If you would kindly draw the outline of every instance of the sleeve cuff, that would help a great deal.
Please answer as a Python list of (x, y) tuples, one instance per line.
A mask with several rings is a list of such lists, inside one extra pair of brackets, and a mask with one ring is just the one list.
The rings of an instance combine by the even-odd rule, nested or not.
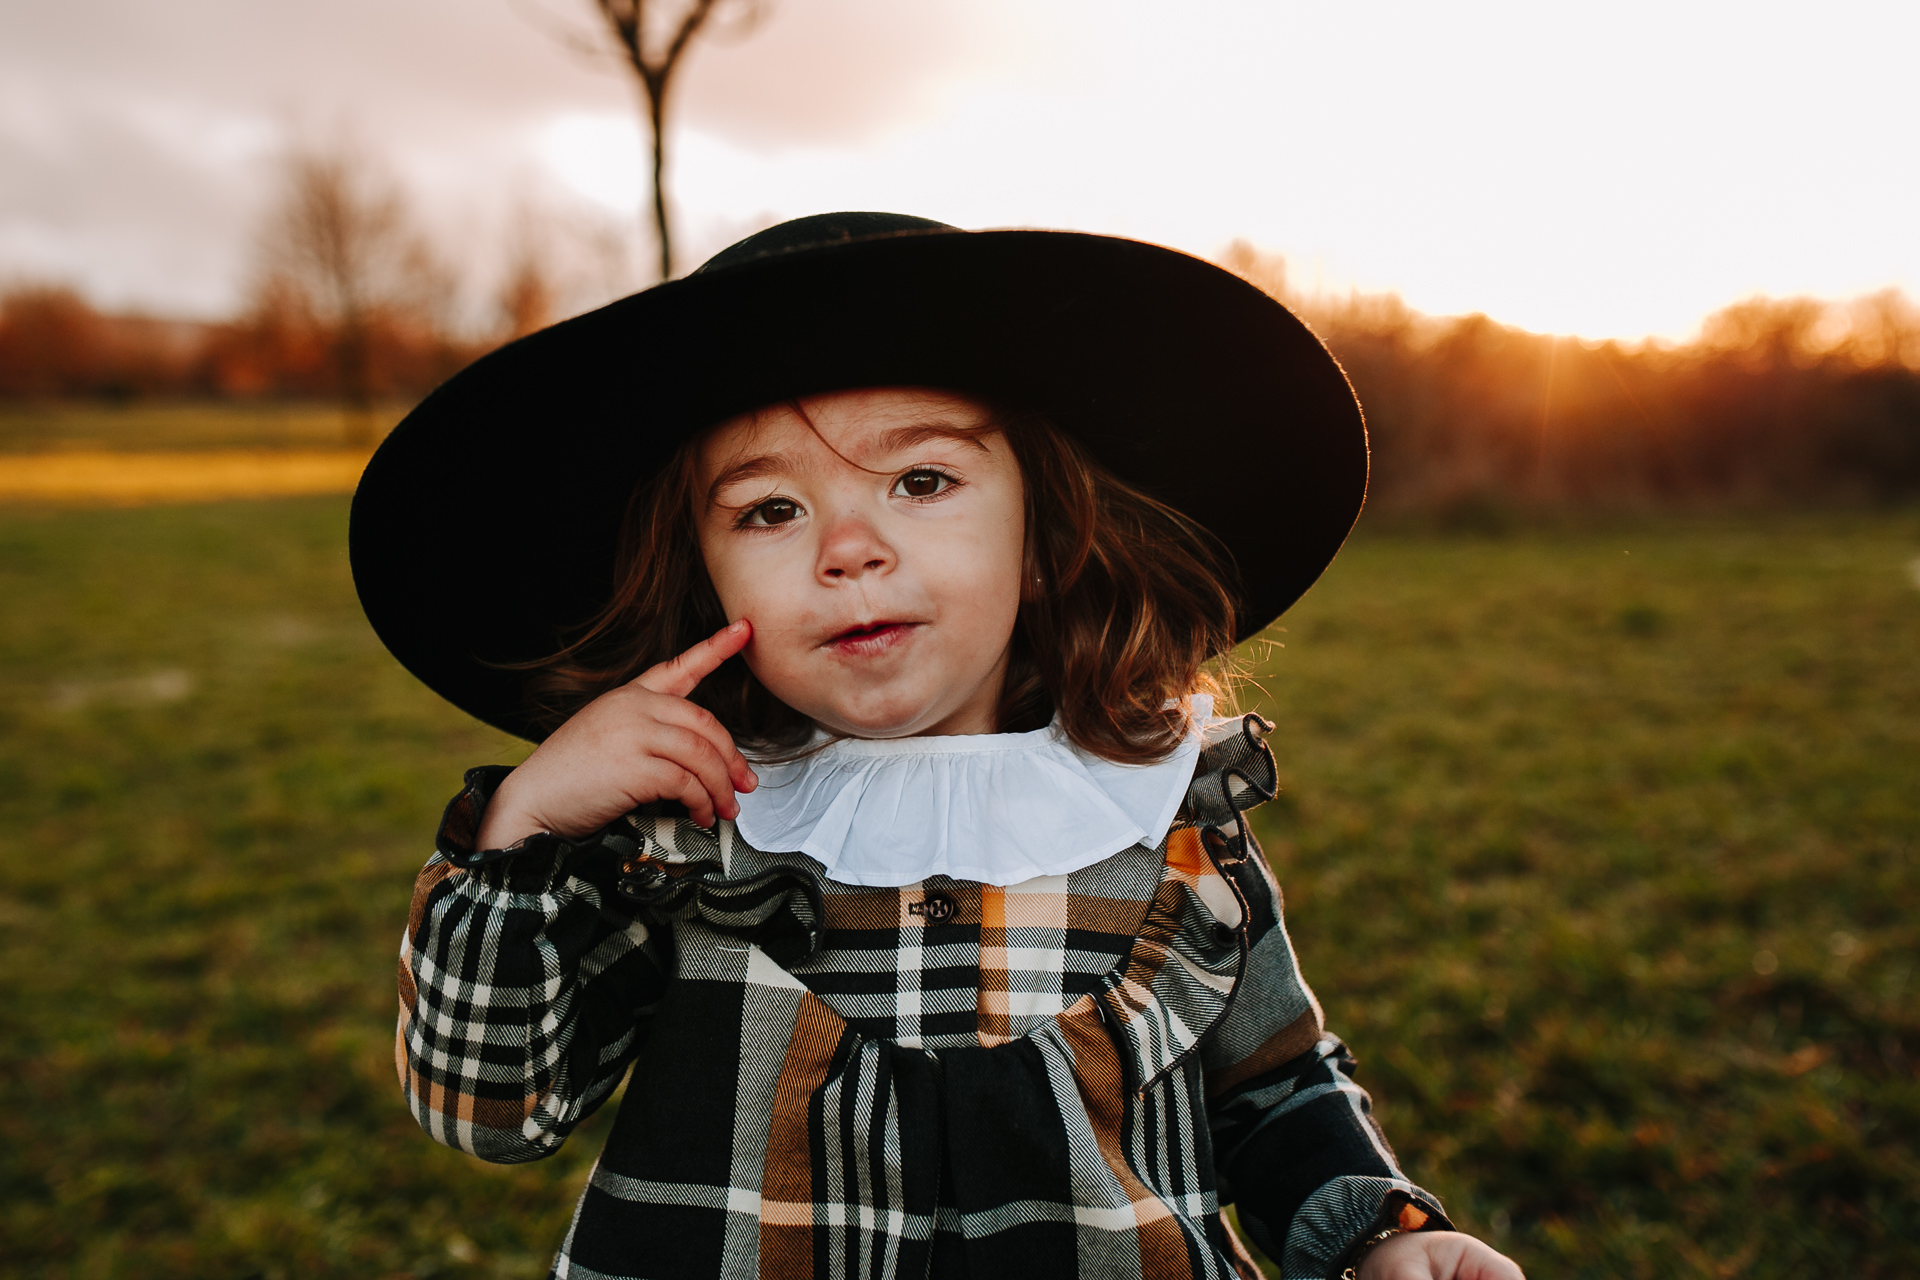
[(540, 832), (500, 849), (483, 850), (476, 847), (478, 834), (488, 805), (501, 784), (513, 770), (513, 766), (489, 765), (470, 769), (465, 773), (463, 788), (447, 805), (435, 837), (435, 850), (454, 866), (469, 869), (500, 860), (522, 852), (557, 853), (572, 844), (550, 833)]
[(1437, 1200), (1406, 1180), (1361, 1176), (1342, 1176), (1326, 1183), (1303, 1203), (1292, 1219), (1280, 1262), (1285, 1280), (1337, 1280), (1354, 1260), (1363, 1242), (1384, 1230), (1414, 1231), (1454, 1229)]

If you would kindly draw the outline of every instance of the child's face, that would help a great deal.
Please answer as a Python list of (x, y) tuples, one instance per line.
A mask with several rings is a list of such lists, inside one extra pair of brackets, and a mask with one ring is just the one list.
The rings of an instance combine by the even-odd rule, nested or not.
[(697, 521), (704, 562), (729, 620), (749, 619), (754, 631), (743, 657), (771, 694), (832, 732), (866, 738), (993, 732), (1023, 580), (1024, 488), (1017, 463), (1001, 433), (964, 434), (990, 421), (984, 405), (947, 393), (907, 389), (869, 389), (807, 398), (803, 403), (814, 429), (788, 406), (775, 406), (721, 425), (701, 444), (698, 483), (708, 500)]

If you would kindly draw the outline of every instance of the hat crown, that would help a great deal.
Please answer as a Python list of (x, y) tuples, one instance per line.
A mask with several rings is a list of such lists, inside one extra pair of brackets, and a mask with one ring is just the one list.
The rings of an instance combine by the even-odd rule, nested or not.
[(718, 252), (690, 274), (694, 275), (724, 269), (771, 256), (863, 240), (898, 235), (934, 232), (957, 233), (962, 229), (938, 221), (909, 215), (880, 212), (837, 212), (804, 217), (783, 222), (749, 236)]

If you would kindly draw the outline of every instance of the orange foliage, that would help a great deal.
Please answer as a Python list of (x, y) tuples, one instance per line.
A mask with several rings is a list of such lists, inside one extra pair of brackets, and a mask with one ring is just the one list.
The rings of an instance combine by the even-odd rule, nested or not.
[[(1339, 357), (1366, 408), (1374, 449), (1373, 501), (1382, 505), (1468, 510), (1488, 504), (1602, 504), (1741, 499), (1892, 499), (1920, 495), (1920, 309), (1893, 290), (1838, 304), (1806, 299), (1748, 299), (1711, 316), (1690, 344), (1596, 342), (1528, 333), (1477, 315), (1436, 319), (1413, 311), (1395, 296), (1301, 297), (1287, 288), (1283, 261), (1240, 245), (1225, 263), (1295, 308)], [(0, 398), (175, 396), (398, 399), (422, 394), (492, 344), (449, 331), (445, 308), (410, 302), (405, 294), (366, 308), (355, 319), (355, 389), (343, 385), (341, 319), (316, 301), (316, 290), (283, 271), (264, 270), (242, 317), (210, 325), (101, 313), (70, 288), (35, 284), (0, 293)], [(524, 245), (498, 295), (502, 339), (536, 328), (555, 308), (555, 285), (543, 262)]]
[[(260, 289), (245, 315), (229, 323), (207, 324), (100, 312), (69, 287), (30, 285), (0, 293), (0, 399), (184, 397), (338, 399), (341, 394), (333, 333), (287, 290), (271, 286)], [(413, 315), (378, 313), (366, 322), (366, 379), (373, 396), (389, 400), (421, 395), (486, 349), (489, 344), (461, 338)]]
[[(42, 285), (19, 286), (0, 295), (0, 397), (177, 395), (181, 396), (334, 398), (363, 424), (374, 401), (415, 396), (429, 389), (479, 354), (487, 344), (459, 336), (451, 319), (459, 284), (416, 223), (407, 197), (364, 152), (341, 143), (329, 148), (297, 147), (284, 158), (281, 197), (260, 226), (252, 293), (241, 317), (220, 325), (199, 325), (101, 313), (70, 288)], [(522, 327), (548, 304), (532, 265), (523, 268), (512, 326)]]
[(177, 386), (190, 380), (204, 326), (143, 316), (103, 315), (71, 288), (31, 284), (0, 293), (0, 396), (16, 398), (86, 395), (122, 398)]
[(1529, 333), (1477, 316), (1438, 318), (1421, 315), (1390, 294), (1331, 299), (1297, 296), (1287, 289), (1284, 262), (1236, 244), (1224, 264), (1294, 307), (1338, 356), (1366, 409), (1374, 452), (1373, 499), (1385, 505), (1448, 508), (1495, 502), (1547, 505), (1743, 499), (1888, 499), (1920, 494), (1920, 310), (1894, 290), (1836, 305), (1809, 299), (1747, 299), (1712, 316), (1691, 344), (1594, 342)]

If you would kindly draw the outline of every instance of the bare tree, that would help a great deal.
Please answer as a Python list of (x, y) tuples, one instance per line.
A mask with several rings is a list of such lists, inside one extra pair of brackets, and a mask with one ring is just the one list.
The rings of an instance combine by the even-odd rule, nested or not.
[(692, 41), (723, 8), (735, 8), (730, 24), (736, 34), (743, 34), (759, 23), (766, 11), (764, 0), (736, 0), (730, 7), (726, 0), (683, 0), (678, 6), (653, 0), (593, 0), (639, 82), (646, 105), (652, 148), (653, 219), (657, 238), (661, 280), (671, 278), (673, 262), (665, 186), (665, 126), (668, 92), (675, 72)]
[(404, 196), (364, 154), (342, 141), (329, 146), (298, 145), (286, 155), (281, 196), (262, 232), (257, 296), (276, 294), (296, 301), (329, 346), (335, 384), (345, 413), (347, 441), (359, 446), (372, 442), (375, 381), (374, 350), (378, 330), (400, 326), (435, 332), (442, 328), (456, 286), (416, 229)]

